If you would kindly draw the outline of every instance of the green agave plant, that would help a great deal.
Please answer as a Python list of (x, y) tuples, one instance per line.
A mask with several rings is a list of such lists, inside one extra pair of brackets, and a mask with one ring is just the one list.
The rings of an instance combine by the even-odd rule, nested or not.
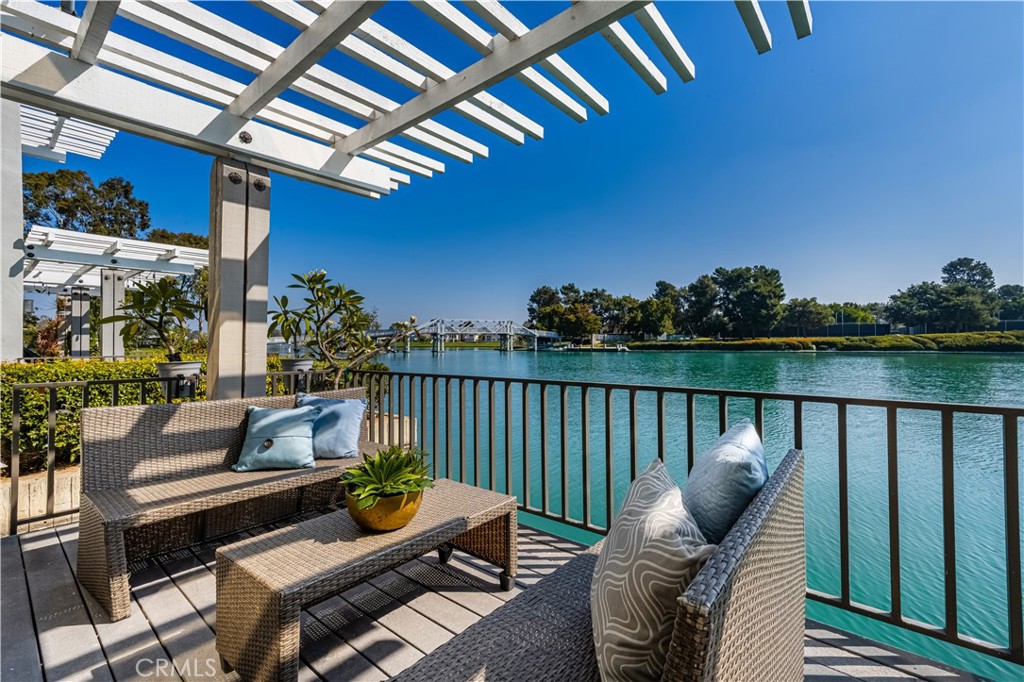
[(430, 478), (426, 452), (418, 449), (409, 449), (399, 446), (392, 446), (385, 450), (381, 450), (375, 455), (367, 455), (362, 463), (346, 470), (341, 476), (341, 480), (355, 500), (359, 509), (373, 508), (381, 497), (418, 492), (434, 485)]

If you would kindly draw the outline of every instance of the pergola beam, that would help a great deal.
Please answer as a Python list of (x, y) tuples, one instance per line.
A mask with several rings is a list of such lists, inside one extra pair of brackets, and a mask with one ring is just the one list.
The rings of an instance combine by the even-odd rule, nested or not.
[(342, 141), (340, 149), (351, 154), (356, 153), (398, 134), (422, 121), (532, 65), (648, 4), (650, 0), (609, 0), (602, 2), (586, 1), (574, 5), (517, 40), (509, 42), (465, 69), (454, 77), (439, 84), (393, 111), (367, 124)]
[(170, 276), (192, 275), (196, 268), (192, 263), (174, 263), (164, 259), (154, 261), (132, 258), (123, 258), (112, 252), (101, 254), (91, 254), (62, 250), (40, 245), (25, 245), (25, 256), (27, 261), (55, 262), (82, 266), (82, 273), (76, 273), (75, 279), (95, 267), (119, 269), (140, 269)]
[(85, 9), (70, 54), (72, 58), (89, 64), (94, 64), (106, 38), (119, 7), (121, 0), (90, 0)]
[(735, 0), (735, 4), (746, 28), (759, 54), (764, 54), (772, 49), (772, 38), (759, 4), (757, 0)]
[(372, 0), (365, 2), (338, 2), (330, 4), (288, 47), (243, 90), (228, 108), (233, 114), (250, 119), (287, 89), (300, 77), (351, 33), (365, 20), (384, 4), (382, 0)]
[(96, 66), (87, 65), (6, 33), (0, 38), (3, 49), (2, 78), (5, 97), (102, 124), (212, 155), (252, 159), (272, 169), (300, 178), (374, 198), (390, 192), (392, 171), (385, 166), (352, 156), (323, 144), (252, 121)]
[(802, 39), (811, 35), (813, 24), (811, 12), (808, 0), (787, 0), (787, 5), (796, 33), (798, 39)]

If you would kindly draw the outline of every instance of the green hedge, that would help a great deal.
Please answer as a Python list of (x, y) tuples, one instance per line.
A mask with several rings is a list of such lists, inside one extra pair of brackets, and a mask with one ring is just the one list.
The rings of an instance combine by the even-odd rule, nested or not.
[[(13, 430), (13, 385), (18, 384), (152, 378), (157, 376), (156, 361), (161, 358), (144, 358), (115, 362), (96, 360), (63, 360), (28, 364), (12, 363), (0, 364), (0, 455), (5, 464), (10, 465)], [(21, 473), (27, 473), (45, 469), (48, 437), (48, 389), (22, 391), (20, 412), (19, 447), (21, 455)], [(79, 413), (85, 399), (81, 387), (56, 388), (58, 410), (55, 421), (54, 438), (57, 466), (75, 463), (80, 455), (79, 432)], [(96, 385), (89, 388), (88, 407), (112, 406), (113, 389), (110, 385)], [(118, 402), (121, 406), (142, 404), (139, 385), (125, 385), (118, 390)], [(161, 383), (145, 383), (146, 403), (163, 403), (164, 399)], [(280, 358), (270, 355), (267, 363), (268, 373), (281, 371)], [(205, 379), (200, 378), (196, 400), (204, 400), (206, 391)], [(330, 381), (320, 379), (311, 387), (314, 391), (330, 388)], [(387, 371), (389, 366), (381, 363), (366, 363), (365, 368)], [(187, 357), (184, 359), (202, 361), (201, 371), (205, 373), (205, 357)], [(277, 393), (286, 392), (285, 381), (278, 379)], [(267, 379), (267, 390), (271, 393), (271, 378)]]
[(640, 342), (630, 343), (629, 348), (639, 350), (716, 350), (735, 351), (758, 350), (825, 350), (848, 351), (925, 351), (970, 352), (1024, 352), (1024, 332), (1012, 331), (1008, 332), (976, 332), (948, 334), (908, 335), (894, 335), (867, 337), (824, 337), (759, 339), (735, 341), (716, 341), (700, 339), (692, 341)]

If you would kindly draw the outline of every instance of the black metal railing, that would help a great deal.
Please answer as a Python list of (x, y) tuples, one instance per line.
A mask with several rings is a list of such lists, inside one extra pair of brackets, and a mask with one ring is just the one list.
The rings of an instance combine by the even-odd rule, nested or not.
[[(833, 419), (821, 409), (834, 410), (838, 511), (838, 593), (808, 588), (808, 599), (1024, 665), (1024, 624), (1022, 620), (1019, 445), (1019, 425), (1024, 408), (657, 386), (397, 372), (353, 371), (349, 382), (366, 388), (371, 399), (385, 391), (388, 397), (370, 417), (370, 439), (390, 444), (413, 441), (432, 454), (435, 474), (518, 496), (521, 510), (588, 531), (604, 533), (628, 483), (637, 476), (642, 450), (690, 471), (700, 444), (708, 442), (728, 428), (731, 408), (749, 416), (764, 438), (766, 409), (771, 409), (773, 436), (784, 447), (804, 448), (806, 418), (811, 410), (816, 422)], [(956, 488), (954, 473), (955, 423), (962, 418), (995, 420), (984, 425), (994, 442), (1001, 442), (1003, 514), (1000, 522), (1005, 539), (1006, 644), (1000, 644), (963, 634), (959, 626)], [(937, 416), (939, 444), (941, 467), (941, 542), (943, 561), (942, 626), (907, 616), (902, 597), (899, 422), (906, 413)], [(887, 501), (888, 609), (857, 602), (851, 591), (850, 449), (850, 410), (878, 411), (877, 434), (884, 443), (884, 497)], [(409, 430), (384, 428), (384, 419), (407, 420)]]
[[(821, 458), (820, 428), (834, 428), (836, 514), (839, 575), (836, 593), (808, 588), (811, 600), (1019, 664), (1024, 664), (1021, 575), (1019, 428), (1024, 408), (553, 380), (353, 370), (346, 378), (347, 385), (365, 387), (370, 405), (369, 439), (387, 444), (418, 444), (431, 454), (435, 474), (518, 496), (521, 510), (583, 530), (604, 533), (629, 483), (638, 475), (640, 464), (654, 454), (682, 474), (689, 471), (698, 452), (728, 427), (731, 415), (749, 416), (765, 442), (807, 450), (810, 462)], [(72, 421), (79, 407), (202, 399), (202, 376), (173, 379), (146, 378), (14, 385), (11, 394), (10, 477), (10, 533), (28, 524), (78, 513), (76, 509), (54, 510), (54, 476), (57, 469), (58, 427), (62, 419)], [(999, 520), (1005, 540), (1005, 645), (963, 634), (959, 625), (955, 451), (959, 419), (987, 419), (985, 437), (1000, 443), (1003, 514)], [(900, 481), (901, 421), (907, 413), (934, 416), (925, 428), (937, 432), (943, 573), (941, 626), (907, 615), (913, 605), (903, 603)], [(887, 609), (857, 601), (851, 582), (851, 462), (865, 424), (882, 442), (888, 562)], [(45, 460), (47, 497), (45, 513), (18, 518), (18, 486), (25, 433), (24, 407), (32, 402), (35, 437), (44, 441), (31, 449)], [(275, 372), (268, 375), (268, 395), (329, 388), (333, 379), (325, 372)], [(805, 421), (819, 427), (805, 449)], [(878, 411), (880, 419), (868, 419), (862, 409)], [(851, 441), (851, 411), (855, 411), (855, 438)]]

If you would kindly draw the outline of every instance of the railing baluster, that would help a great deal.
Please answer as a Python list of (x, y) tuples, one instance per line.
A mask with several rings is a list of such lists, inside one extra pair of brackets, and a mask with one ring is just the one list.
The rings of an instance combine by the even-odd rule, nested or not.
[(563, 384), (560, 388), (560, 473), (562, 516), (563, 521), (569, 521), (569, 469), (568, 465), (569, 445), (568, 422), (568, 386)]
[(453, 480), (458, 480), (453, 477), (452, 443), (452, 413), (453, 409), (451, 388), (452, 379), (446, 377), (445, 382), (444, 396), (445, 396), (444, 409), (445, 449), (446, 476)]
[(639, 437), (637, 425), (638, 418), (637, 393), (636, 389), (630, 389), (629, 394), (629, 422), (630, 444), (630, 481), (635, 480), (638, 474), (638, 437)]
[(686, 395), (686, 418), (687, 440), (687, 472), (693, 469), (695, 458), (695, 394), (687, 392)]
[(848, 491), (848, 464), (846, 404), (840, 402), (837, 406), (838, 430), (838, 477), (839, 499), (840, 551), (841, 589), (841, 601), (847, 606), (850, 602), (849, 548)]
[(497, 490), (496, 471), (496, 445), (495, 426), (496, 422), (495, 413), (495, 389), (494, 380), (488, 379), (488, 465), (489, 489), (493, 491)]
[(803, 449), (802, 437), (803, 437), (803, 402), (800, 400), (793, 400), (794, 418), (794, 448), (801, 450)]
[(408, 378), (409, 389), (408, 404), (408, 414), (409, 442), (410, 447), (422, 447), (416, 431), (416, 402), (415, 377), (411, 374)]
[(512, 402), (512, 381), (504, 381), (504, 423), (505, 445), (505, 493), (509, 495), (513, 495), (512, 484), (512, 435), (511, 424)]
[(12, 394), (12, 431), (10, 476), (11, 482), (9, 496), (9, 522), (8, 535), (16, 535), (18, 531), (18, 517), (20, 465), (20, 429), (21, 417), (22, 389), (14, 388)]
[(658, 458), (664, 462), (666, 449), (665, 422), (665, 396), (664, 391), (659, 390), (657, 393), (656, 402), (657, 438), (657, 450)]
[(56, 461), (56, 445), (55, 441), (56, 425), (56, 415), (58, 404), (57, 388), (51, 387), (48, 392), (47, 439), (47, 454), (46, 487), (47, 492), (46, 507), (46, 514), (52, 514), (54, 507), (55, 473)]
[(387, 416), (388, 432), (388, 445), (395, 445), (399, 440), (400, 436), (396, 438), (396, 421), (395, 398), (396, 389), (394, 383), (394, 377), (389, 373), (385, 378), (388, 388), (388, 412)]
[(435, 479), (438, 475), (437, 471), (440, 461), (438, 427), (438, 403), (439, 399), (438, 378), (434, 376), (431, 380), (432, 399), (431, 403), (432, 411), (432, 453), (435, 471)]
[(759, 397), (754, 399), (755, 428), (763, 443), (765, 441), (764, 430), (764, 399)]
[(522, 458), (521, 456), (523, 494), (522, 501), (524, 508), (529, 509), (531, 497), (531, 481), (529, 455), (530, 448), (529, 435), (530, 429), (529, 416), (529, 382), (524, 380), (522, 384), (522, 403), (521, 407), (522, 411)]
[(1020, 661), (1024, 659), (1024, 616), (1022, 612), (1021, 560), (1020, 496), (1019, 483), (1019, 451), (1018, 418), (1012, 415), (1003, 415), (1004, 468), (1004, 491), (1006, 552), (1008, 593), (1009, 649), (1012, 660)]
[(541, 382), (539, 386), (539, 414), (541, 469), (541, 480), (542, 512), (547, 515), (550, 509), (550, 501), (548, 479), (548, 385)]
[(954, 640), (958, 637), (958, 630), (956, 561), (954, 465), (953, 412), (948, 409), (943, 409), (941, 414), (943, 531), (944, 568), (945, 576), (944, 586), (945, 600), (945, 633), (947, 638)]
[[(420, 431), (417, 446), (425, 451), (427, 445), (427, 424), (426, 417), (427, 395), (426, 386), (428, 380), (424, 377), (420, 377), (419, 388), (420, 386), (420, 408), (419, 427)], [(430, 454), (432, 461), (434, 456), (433, 451)]]
[(480, 413), (479, 404), (480, 400), (479, 383), (479, 379), (474, 379), (472, 384), (473, 418), (473, 439), (474, 485), (480, 488), (481, 482), (480, 429)]
[(112, 386), (112, 406), (118, 406), (120, 401), (120, 383), (115, 381)]
[(408, 445), (405, 430), (405, 426), (404, 379), (403, 375), (396, 375), (398, 394), (398, 406), (397, 415), (392, 415), (392, 423), (397, 420), (398, 438), (398, 444), (404, 447)]
[(589, 459), (589, 387), (583, 386), (581, 390), (581, 432), (582, 436), (581, 451), (583, 482), (583, 522), (585, 527), (591, 528), (590, 474)]
[(464, 380), (460, 378), (458, 382), (459, 412), (459, 440), (460, 476), (459, 480), (465, 483), (469, 481), (466, 472), (467, 457), (466, 459), (466, 441), (465, 434), (466, 430), (465, 409), (465, 399)]
[(614, 513), (615, 496), (614, 485), (614, 449), (613, 430), (612, 409), (613, 397), (611, 388), (606, 388), (604, 392), (605, 414), (605, 481), (606, 493), (605, 497), (606, 513), (606, 528), (610, 529)]
[(369, 413), (368, 418), (368, 437), (370, 441), (375, 443), (380, 442), (377, 436), (376, 425), (376, 414), (377, 406), (375, 384), (375, 375), (370, 375), (368, 384), (368, 401), (369, 405), (368, 409)]
[(902, 621), (901, 590), (900, 540), (899, 531), (899, 481), (897, 421), (897, 408), (887, 407), (887, 463), (888, 509), (890, 567), (890, 610), (893, 617), (897, 622)]
[(725, 433), (728, 428), (728, 397), (724, 394), (719, 394), (719, 431), (720, 435)]
[(390, 444), (391, 434), (391, 428), (385, 432), (385, 393), (391, 394), (389, 383), (385, 389), (385, 377), (379, 374), (377, 378), (378, 390), (377, 421), (378, 434), (384, 444)]

